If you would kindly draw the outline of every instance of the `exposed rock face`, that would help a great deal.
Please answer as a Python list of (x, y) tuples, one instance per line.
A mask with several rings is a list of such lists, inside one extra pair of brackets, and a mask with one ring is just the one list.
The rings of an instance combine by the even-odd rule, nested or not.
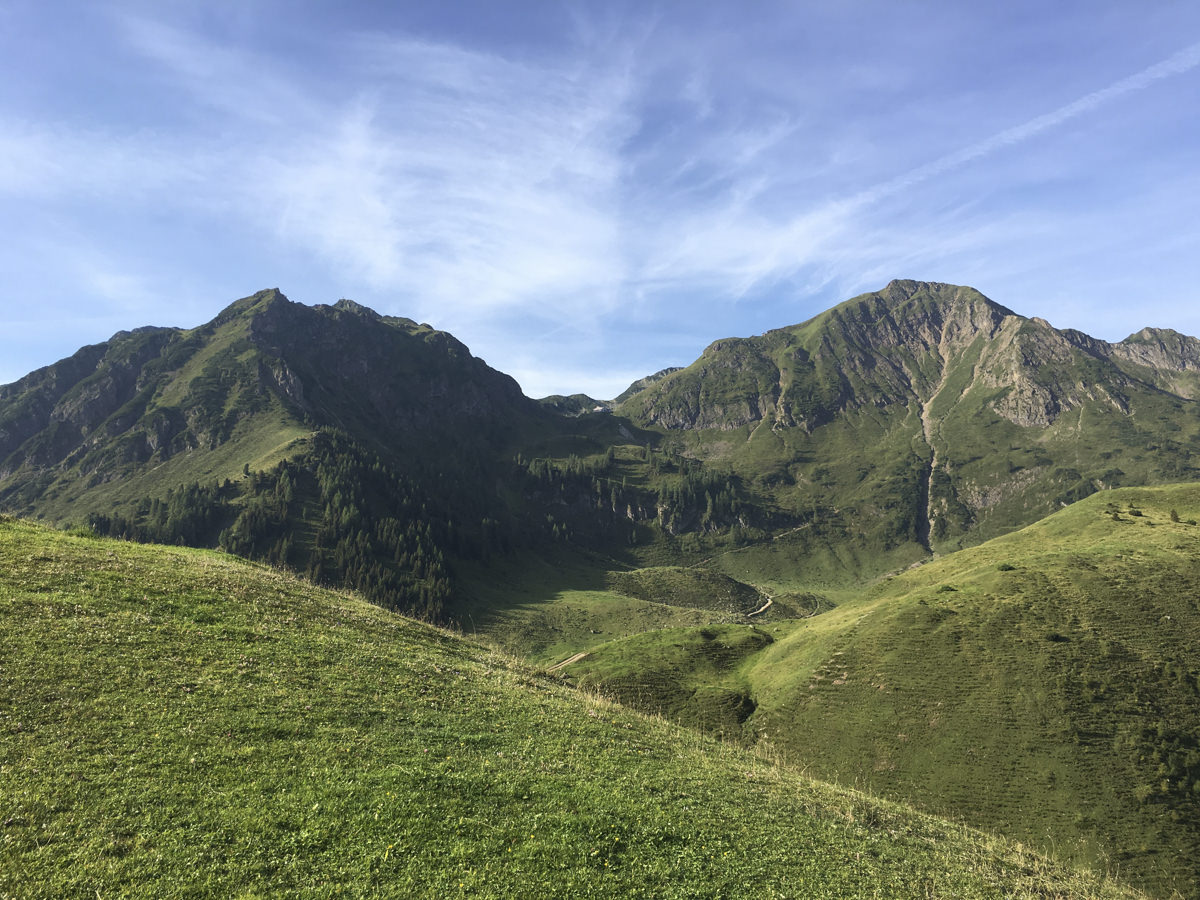
[(1110, 352), (1114, 357), (1153, 368), (1171, 371), (1200, 371), (1200, 340), (1179, 333), (1169, 329), (1145, 328), (1116, 345), (1110, 345)]
[(1173, 376), (1200, 371), (1200, 341), (1169, 331), (1147, 329), (1116, 345), (1070, 330), (1057, 330), (1044, 320), (1023, 318), (968, 287), (896, 280), (881, 291), (855, 298), (805, 323), (754, 338), (717, 340), (693, 366), (668, 373), (626, 398), (625, 409), (645, 422), (676, 430), (732, 430), (770, 418), (772, 427), (816, 428), (838, 414), (861, 407), (930, 402), (960, 366), (971, 372), (956, 379), (963, 394), (978, 386), (994, 394), (990, 408), (1008, 420), (1023, 427), (1045, 427), (1086, 402), (1100, 402), (1126, 413), (1131, 384), (1176, 389), (1180, 396), (1192, 397), (1192, 385)]
[(1168, 329), (1146, 328), (1109, 348), (1112, 359), (1123, 367), (1167, 391), (1189, 399), (1200, 399), (1200, 340)]

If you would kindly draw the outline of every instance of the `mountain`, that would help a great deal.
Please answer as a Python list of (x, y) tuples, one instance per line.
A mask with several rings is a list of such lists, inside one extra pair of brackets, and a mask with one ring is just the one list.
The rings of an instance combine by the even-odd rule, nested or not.
[(144, 539), (215, 546), (299, 568), (314, 577), (356, 586), (386, 604), (439, 617), (450, 591), (446, 557), (455, 552), (475, 553), (492, 521), (506, 518), (493, 485), (506, 471), (510, 441), (556, 419), (523, 396), (516, 382), (475, 358), (454, 337), (407, 319), (381, 316), (350, 301), (312, 307), (291, 302), (275, 289), (237, 301), (210, 322), (196, 329), (144, 328), (118, 335), (0, 389), (0, 504), (17, 513), (88, 523), (103, 532)]
[(1078, 863), (1116, 871), (1157, 896), (1200, 897), (1200, 691), (1195, 650), (1200, 633), (1200, 486), (1186, 485), (1101, 492), (1021, 530), (887, 578), (829, 612), (785, 621), (666, 629), (603, 642), (561, 669), (584, 685), (641, 708), (751, 744), (764, 741), (809, 772), (995, 830)]
[(637, 393), (660, 381), (668, 375), (680, 370), (681, 367), (667, 367), (653, 374), (637, 380), (611, 402), (618, 404)]
[[(122, 334), (0, 389), (0, 507), (54, 521), (89, 522), (103, 533), (227, 548), (355, 586), (402, 608), (453, 618), (491, 603), (498, 588), (485, 574), (465, 593), (452, 570), (522, 548), (536, 548), (540, 559), (574, 547), (603, 571), (697, 563), (767, 591), (818, 595), (830, 603), (871, 577), (1011, 531), (1099, 489), (1195, 478), (1200, 341), (1150, 328), (1114, 345), (1018, 315), (967, 287), (899, 280), (801, 323), (751, 338), (717, 340), (693, 365), (644, 378), (610, 404), (581, 395), (532, 401), (448, 334), (344, 300), (332, 306), (303, 306), (272, 289), (238, 301), (199, 329), (144, 329)], [(366, 495), (350, 471), (379, 474)]]
[(485, 897), (907, 897), (1132, 898), (1141, 896), (1117, 883), (1049, 861), (1011, 842), (812, 780), (751, 754), (568, 688), (558, 680), (453, 635), (383, 612), (354, 596), (322, 590), (285, 574), (218, 554), (81, 537), (0, 518), (0, 709), (1, 894), (14, 897), (323, 896)]
[[(1147, 486), (1197, 479), (1200, 341), (1150, 328), (1114, 344), (1018, 315), (969, 288), (900, 280), (789, 328), (715, 342), (692, 366), (658, 373), (591, 415), (584, 395), (533, 402), (449, 335), (348, 302), (307, 308), (269, 290), (237, 302), (204, 327), (127, 332), (0, 389), (0, 506), (19, 514), (138, 540), (214, 548), (296, 570), (314, 582), (355, 589), (376, 604), (478, 633), (497, 645), (696, 726), (779, 753), (813, 771), (1008, 832), (1099, 868), (1118, 867), (1146, 885), (1196, 896), (1196, 794), (1195, 622), (1192, 526), (1200, 504), (1187, 492), (1165, 499)], [(1112, 500), (1096, 493), (1119, 487), (1148, 491)]]
[(539, 399), (539, 404), (545, 408), (564, 416), (576, 416), (605, 410), (609, 407), (605, 401), (601, 401), (584, 394), (575, 394), (570, 396), (558, 395), (553, 395)]
[(87, 489), (120, 479), (134, 493), (149, 470), (164, 466), (191, 476), (196, 458), (203, 455), (202, 474), (220, 478), (240, 475), (246, 462), (259, 469), (288, 454), (288, 445), (323, 427), (336, 427), (383, 454), (407, 464), (422, 464), (469, 435), (471, 445), (494, 451), (508, 431), (539, 413), (512, 379), (489, 368), (450, 335), (402, 318), (384, 317), (350, 301), (314, 307), (293, 303), (275, 289), (235, 302), (208, 324), (195, 329), (145, 328), (123, 333), (0, 389), (0, 496), (12, 505), (33, 494), (55, 494), (59, 507), (79, 500)]
[(780, 511), (819, 510), (820, 527), (844, 542), (913, 559), (977, 542), (1031, 522), (1066, 504), (1105, 487), (1191, 479), (1200, 474), (1196, 439), (1200, 432), (1200, 340), (1150, 328), (1114, 345), (1017, 315), (968, 287), (897, 280), (881, 291), (856, 297), (801, 324), (750, 338), (715, 341), (692, 366), (669, 374), (625, 399), (617, 409), (642, 427), (662, 430), (666, 447), (736, 473)]

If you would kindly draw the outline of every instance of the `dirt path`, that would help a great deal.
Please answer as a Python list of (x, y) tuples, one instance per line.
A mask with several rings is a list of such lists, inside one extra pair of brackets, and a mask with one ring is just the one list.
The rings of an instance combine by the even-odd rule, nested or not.
[(578, 661), (589, 655), (589, 653), (585, 651), (586, 652), (580, 652), (549, 667), (546, 671), (555, 671)]

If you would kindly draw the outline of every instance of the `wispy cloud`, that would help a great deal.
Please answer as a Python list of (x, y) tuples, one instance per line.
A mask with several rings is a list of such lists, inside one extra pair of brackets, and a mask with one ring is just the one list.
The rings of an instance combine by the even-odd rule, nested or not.
[[(133, 14), (117, 14), (114, 18), (127, 44), (145, 58), (157, 64), (187, 91), (191, 102), (260, 128), (294, 128), (300, 125), (315, 126), (319, 121), (320, 109), (312, 94), (286, 72), (278, 70), (279, 60), (270, 54), (268, 47), (250, 50), (218, 41), (194, 30), (186, 30), (157, 19)], [(196, 120), (204, 121), (205, 117), (198, 115)]]
[(855, 207), (868, 205), (989, 155), (1029, 140), (1121, 97), (1147, 88), (1161, 80), (1186, 73), (1200, 65), (1200, 43), (1196, 43), (1143, 70), (1049, 112), (1035, 117), (1019, 125), (1006, 129), (979, 142), (948, 154), (854, 195), (846, 201), (847, 206)]
[[(237, 3), (238, 27), (215, 27), (207, 5), (170, 10), (151, 4), (107, 16), (124, 84), (139, 86), (137, 125), (118, 115), (53, 115), (35, 103), (0, 109), (0, 220), (9, 237), (3, 261), (58, 258), (54, 289), (139, 308), (187, 283), (192, 297), (226, 284), (243, 293), (275, 283), (310, 303), (345, 295), (452, 329), (493, 361), (521, 371), (534, 392), (577, 380), (597, 392), (643, 367), (616, 361), (629, 351), (609, 328), (621, 319), (687, 333), (702, 347), (714, 333), (780, 325), (816, 311), (793, 302), (802, 293), (823, 304), (898, 276), (979, 279), (979, 287), (1026, 285), (1038, 273), (1078, 271), (1093, 248), (1119, 249), (1122, 215), (1164, 222), (1154, 240), (1182, 259), (1193, 235), (1178, 186), (1184, 152), (1157, 158), (1169, 184), (1155, 192), (1149, 170), (1131, 179), (1120, 142), (1070, 142), (1071, 133), (1100, 128), (1100, 112), (1141, 91), (1148, 107), (1166, 85), (1200, 68), (1200, 43), (1043, 114), (1043, 71), (1033, 63), (959, 77), (966, 27), (987, 28), (966, 12), (911, 22), (889, 4), (772, 5), (770, 17), (752, 22), (709, 6), (684, 15), (581, 3), (543, 42), (462, 38), (453, 26), (404, 31), (391, 16), (375, 31), (347, 32), (340, 16), (279, 32), (279, 42), (261, 41), (262, 9)], [(1113, 77), (1097, 52), (1074, 76), (1076, 86)], [(1103, 194), (1116, 170), (1128, 179), (1123, 193)], [(1101, 145), (1114, 161), (1077, 159)], [(862, 25), (866, 12), (887, 19), (878, 29)], [(600, 365), (625, 373), (603, 381)], [(1003, 46), (1022, 50), (1025, 31)], [(786, 318), (758, 322), (758, 309)], [(25, 283), (43, 288), (31, 268)]]
[[(604, 313), (626, 298), (694, 286), (735, 299), (813, 267), (865, 251), (863, 265), (878, 264), (881, 245), (861, 247), (869, 207), (1065, 124), (1114, 100), (1200, 66), (1200, 44), (1057, 109), (846, 196), (823, 196), (811, 187), (835, 160), (812, 155), (796, 116), (774, 106), (759, 115), (707, 124), (715, 105), (702, 68), (672, 75), (690, 108), (671, 134), (646, 133), (659, 70), (636, 63), (630, 47), (607, 35), (604, 55), (522, 61), (428, 41), (362, 35), (345, 43), (343, 56), (356, 61), (338, 89), (309, 90), (272, 61), (151, 20), (128, 17), (121, 20), (132, 46), (169, 72), (196, 102), (219, 110), (228, 120), (221, 133), (267, 134), (223, 150), (215, 140), (185, 153), (145, 136), (69, 136), (32, 132), (0, 139), (0, 158), (33, 177), (0, 181), (0, 190), (33, 184), (173, 191), (174, 202), (227, 207), (267, 228), (279, 243), (304, 245), (376, 293), (392, 292), (424, 316), (439, 315), (448, 323), (550, 301), (563, 318)], [(785, 163), (800, 154), (803, 172)]]
[(214, 161), (199, 154), (194, 143), (160, 135), (116, 132), (110, 130), (72, 128), (53, 123), (34, 122), (0, 115), (0, 194), (38, 200), (88, 200), (132, 204), (152, 198), (157, 202), (174, 194), (202, 193), (215, 171)]
[[(286, 75), (228, 48), (212, 56), (209, 46), (191, 46), (189, 36), (159, 25), (139, 23), (131, 29), (136, 44), (173, 72), (200, 100), (222, 108), (236, 126), (270, 122), (283, 108), (291, 111), (263, 143), (247, 146), (246, 160), (227, 173), (231, 195), (243, 198), (242, 214), (262, 221), (281, 243), (302, 244), (374, 291), (396, 293), (423, 315), (440, 312), (443, 320), (552, 300), (566, 317), (612, 306), (622, 274), (621, 231), (615, 200), (622, 172), (619, 147), (631, 124), (623, 105), (630, 87), (619, 68), (588, 69), (575, 61), (528, 65), (452, 46), (408, 39), (356, 38), (342, 49), (355, 66), (338, 95), (295, 102), (296, 90), (283, 85)], [(254, 92), (241, 87), (250, 68), (256, 72)]]
[(725, 291), (732, 300), (790, 278), (805, 269), (841, 271), (841, 275), (827, 279), (817, 274), (817, 285), (832, 279), (848, 290), (861, 289), (904, 273), (927, 271), (938, 262), (955, 261), (960, 272), (964, 258), (989, 246), (997, 255), (1018, 236), (1029, 239), (1048, 226), (1026, 218), (1007, 225), (1000, 216), (977, 223), (958, 213), (944, 212), (931, 220), (908, 222), (903, 229), (873, 221), (872, 208), (956, 171), (1063, 126), (1120, 98), (1200, 67), (1200, 44), (1194, 44), (1160, 62), (1051, 111), (846, 196), (820, 199), (783, 218), (773, 215), (759, 198), (781, 188), (786, 179), (777, 166), (766, 166), (754, 191), (742, 191), (748, 177), (740, 172), (739, 153), (723, 154), (727, 162), (722, 174), (732, 185), (706, 208), (685, 210), (668, 234), (679, 235), (668, 244), (662, 236), (642, 274), (648, 283), (694, 280)]

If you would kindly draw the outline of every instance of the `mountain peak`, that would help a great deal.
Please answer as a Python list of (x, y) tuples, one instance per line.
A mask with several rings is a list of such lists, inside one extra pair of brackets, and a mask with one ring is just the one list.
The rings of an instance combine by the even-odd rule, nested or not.
[(349, 299), (343, 298), (336, 302), (332, 308), (339, 311), (353, 314), (368, 319), (380, 319), (381, 317), (375, 310)]
[[(833, 344), (854, 349), (850, 357), (863, 354), (873, 357), (892, 348), (906, 347), (909, 354), (919, 355), (932, 351), (942, 359), (971, 344), (981, 335), (988, 339), (996, 336), (1007, 321), (1018, 316), (1009, 309), (991, 300), (974, 288), (942, 283), (895, 279), (882, 290), (857, 296), (799, 326), (784, 330), (797, 336), (825, 331)], [(826, 352), (835, 352), (831, 344)]]
[(892, 280), (883, 290), (855, 298), (849, 302), (872, 296), (877, 297), (887, 305), (898, 306), (914, 303), (921, 309), (934, 306), (950, 309), (976, 308), (985, 309), (1002, 317), (1014, 315), (1013, 311), (992, 300), (973, 287), (939, 282), (929, 282), (906, 279)]
[(653, 425), (686, 430), (733, 430), (766, 422), (774, 433), (796, 425), (806, 433), (853, 409), (919, 409), (927, 444), (933, 436), (932, 407), (944, 412), (969, 392), (993, 414), (1021, 427), (1049, 427), (1063, 414), (1088, 402), (1107, 405), (1125, 415), (1130, 378), (1186, 398), (1200, 396), (1200, 341), (1161, 329), (1146, 329), (1116, 345), (1017, 314), (968, 286), (897, 278), (878, 291), (858, 295), (805, 322), (750, 338), (728, 338), (712, 343), (692, 366), (625, 399), (631, 414)]
[[(1171, 329), (1146, 327), (1110, 347), (1114, 356), (1137, 364), (1171, 372), (1191, 372), (1200, 371), (1200, 341)], [(1180, 392), (1190, 395), (1186, 390)]]
[(1190, 338), (1172, 329), (1167, 328), (1145, 327), (1124, 339), (1119, 343), (1128, 344), (1158, 342), (1186, 340)]
[(261, 290), (251, 295), (235, 301), (223, 309), (205, 328), (219, 327), (245, 315), (252, 315), (285, 305), (294, 305), (283, 293), (279, 288), (271, 288)]

